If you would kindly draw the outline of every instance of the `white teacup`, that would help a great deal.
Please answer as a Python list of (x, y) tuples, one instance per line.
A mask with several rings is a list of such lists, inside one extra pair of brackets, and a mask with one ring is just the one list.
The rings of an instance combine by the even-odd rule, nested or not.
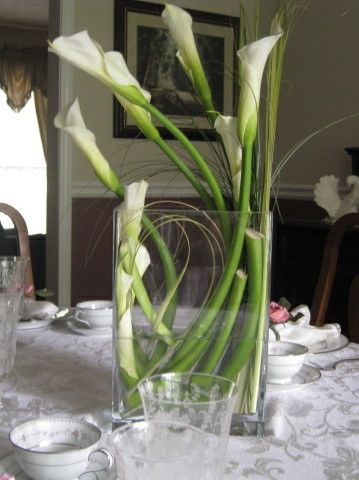
[(111, 327), (112, 325), (113, 305), (112, 301), (100, 300), (91, 300), (77, 303), (75, 309), (74, 315), (76, 320), (87, 325), (90, 328), (102, 328)]
[(276, 341), (270, 341), (268, 348), (268, 357), (267, 380), (272, 383), (282, 384), (289, 383), (294, 376), (298, 373), (302, 366), (308, 352), (308, 348), (306, 346), (292, 342)]
[(107, 468), (110, 468), (113, 462), (113, 457), (105, 450), (95, 448), (101, 437), (101, 431), (97, 426), (82, 420), (67, 418), (56, 418), (52, 417), (29, 421), (15, 427), (10, 433), (10, 441), (13, 446), (15, 456), (22, 470), (34, 480), (72, 480), (80, 475), (86, 470), (90, 457), (96, 452), (100, 452), (107, 456), (108, 462)]

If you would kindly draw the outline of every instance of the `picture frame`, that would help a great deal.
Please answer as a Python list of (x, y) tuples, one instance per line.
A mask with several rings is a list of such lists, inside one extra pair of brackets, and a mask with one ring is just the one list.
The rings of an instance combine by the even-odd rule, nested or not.
[[(130, 71), (137, 79), (142, 87), (151, 93), (151, 101), (160, 111), (166, 115), (192, 140), (205, 140), (212, 137), (212, 128), (194, 91), (176, 56), (176, 47), (161, 17), (164, 5), (131, 0), (114, 0), (114, 50), (120, 51), (124, 56)], [(193, 17), (193, 29), (203, 65), (211, 88), (215, 108), (225, 115), (233, 115), (236, 88), (235, 75), (237, 62), (236, 53), (239, 35), (239, 18), (200, 11), (185, 9)], [(114, 98), (114, 111), (113, 136), (117, 138), (142, 136), (133, 120)], [(164, 138), (172, 138), (166, 129), (156, 124)]]

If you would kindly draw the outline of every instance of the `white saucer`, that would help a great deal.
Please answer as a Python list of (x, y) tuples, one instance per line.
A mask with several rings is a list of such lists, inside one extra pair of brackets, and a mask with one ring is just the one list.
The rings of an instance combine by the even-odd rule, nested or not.
[(66, 323), (67, 327), (71, 330), (81, 335), (88, 336), (105, 336), (107, 337), (112, 335), (112, 329), (111, 327), (99, 328), (90, 328), (77, 321), (74, 319), (70, 319), (66, 321)]
[(17, 330), (29, 330), (34, 329), (43, 328), (51, 324), (55, 319), (56, 318), (51, 317), (49, 318), (44, 320), (40, 320), (34, 319), (23, 321), (18, 322), (17, 326)]
[[(118, 479), (115, 462), (109, 470), (102, 470), (103, 467), (101, 459), (94, 454), (89, 463), (86, 471), (77, 478), (73, 480), (91, 480), (95, 478), (99, 480), (116, 480)], [(0, 476), (6, 473), (10, 475), (15, 477), (16, 480), (31, 480), (21, 469), (12, 453), (10, 453), (0, 459)], [(89, 473), (91, 472), (97, 472), (95, 473)]]
[(338, 338), (326, 341), (320, 342), (316, 344), (314, 344), (308, 347), (309, 351), (309, 353), (313, 353), (316, 354), (329, 352), (341, 349), (348, 345), (349, 342), (348, 338), (341, 334)]
[(313, 383), (317, 381), (321, 376), (320, 370), (312, 366), (308, 365), (303, 365), (300, 371), (296, 375), (291, 378), (290, 382), (282, 384), (273, 383), (269, 381), (267, 382), (268, 390), (271, 391), (286, 391), (295, 390), (304, 387)]

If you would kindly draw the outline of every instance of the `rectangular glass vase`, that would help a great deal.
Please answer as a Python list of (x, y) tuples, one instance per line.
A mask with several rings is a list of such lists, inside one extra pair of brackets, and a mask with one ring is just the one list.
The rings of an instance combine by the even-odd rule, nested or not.
[(114, 250), (113, 287), (114, 309), (113, 361), (113, 426), (141, 419), (143, 415), (137, 384), (144, 377), (163, 372), (198, 372), (211, 373), (229, 378), (239, 385), (239, 395), (232, 420), (231, 434), (240, 435), (262, 435), (264, 431), (264, 413), (266, 378), (271, 239), (272, 234), (271, 213), (208, 212), (190, 208), (180, 208), (175, 204), (173, 209), (145, 209), (139, 212), (127, 211), (120, 207), (114, 211)]

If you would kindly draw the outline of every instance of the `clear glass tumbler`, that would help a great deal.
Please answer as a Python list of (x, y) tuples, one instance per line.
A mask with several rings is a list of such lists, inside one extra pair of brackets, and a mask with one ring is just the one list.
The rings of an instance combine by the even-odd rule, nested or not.
[(119, 480), (210, 480), (214, 478), (211, 471), (206, 469), (206, 465), (201, 460), (205, 446), (206, 438), (203, 432), (188, 425), (178, 424), (172, 422), (138, 421), (124, 426), (114, 431), (110, 438), (111, 449), (115, 454)]
[(17, 257), (8, 257), (0, 256), (0, 380), (8, 376), (13, 366), (16, 352), (16, 329), (20, 314), (21, 309), (26, 268), (28, 259)]
[(206, 475), (201, 477), (210, 480), (221, 480), (224, 474), (227, 447), (231, 424), (231, 420), (238, 391), (238, 387), (228, 379), (213, 375), (191, 372), (193, 373), (165, 373), (146, 378), (139, 383), (139, 390), (144, 410), (145, 420), (150, 421), (165, 422), (190, 426), (203, 433), (201, 454), (198, 459)]

